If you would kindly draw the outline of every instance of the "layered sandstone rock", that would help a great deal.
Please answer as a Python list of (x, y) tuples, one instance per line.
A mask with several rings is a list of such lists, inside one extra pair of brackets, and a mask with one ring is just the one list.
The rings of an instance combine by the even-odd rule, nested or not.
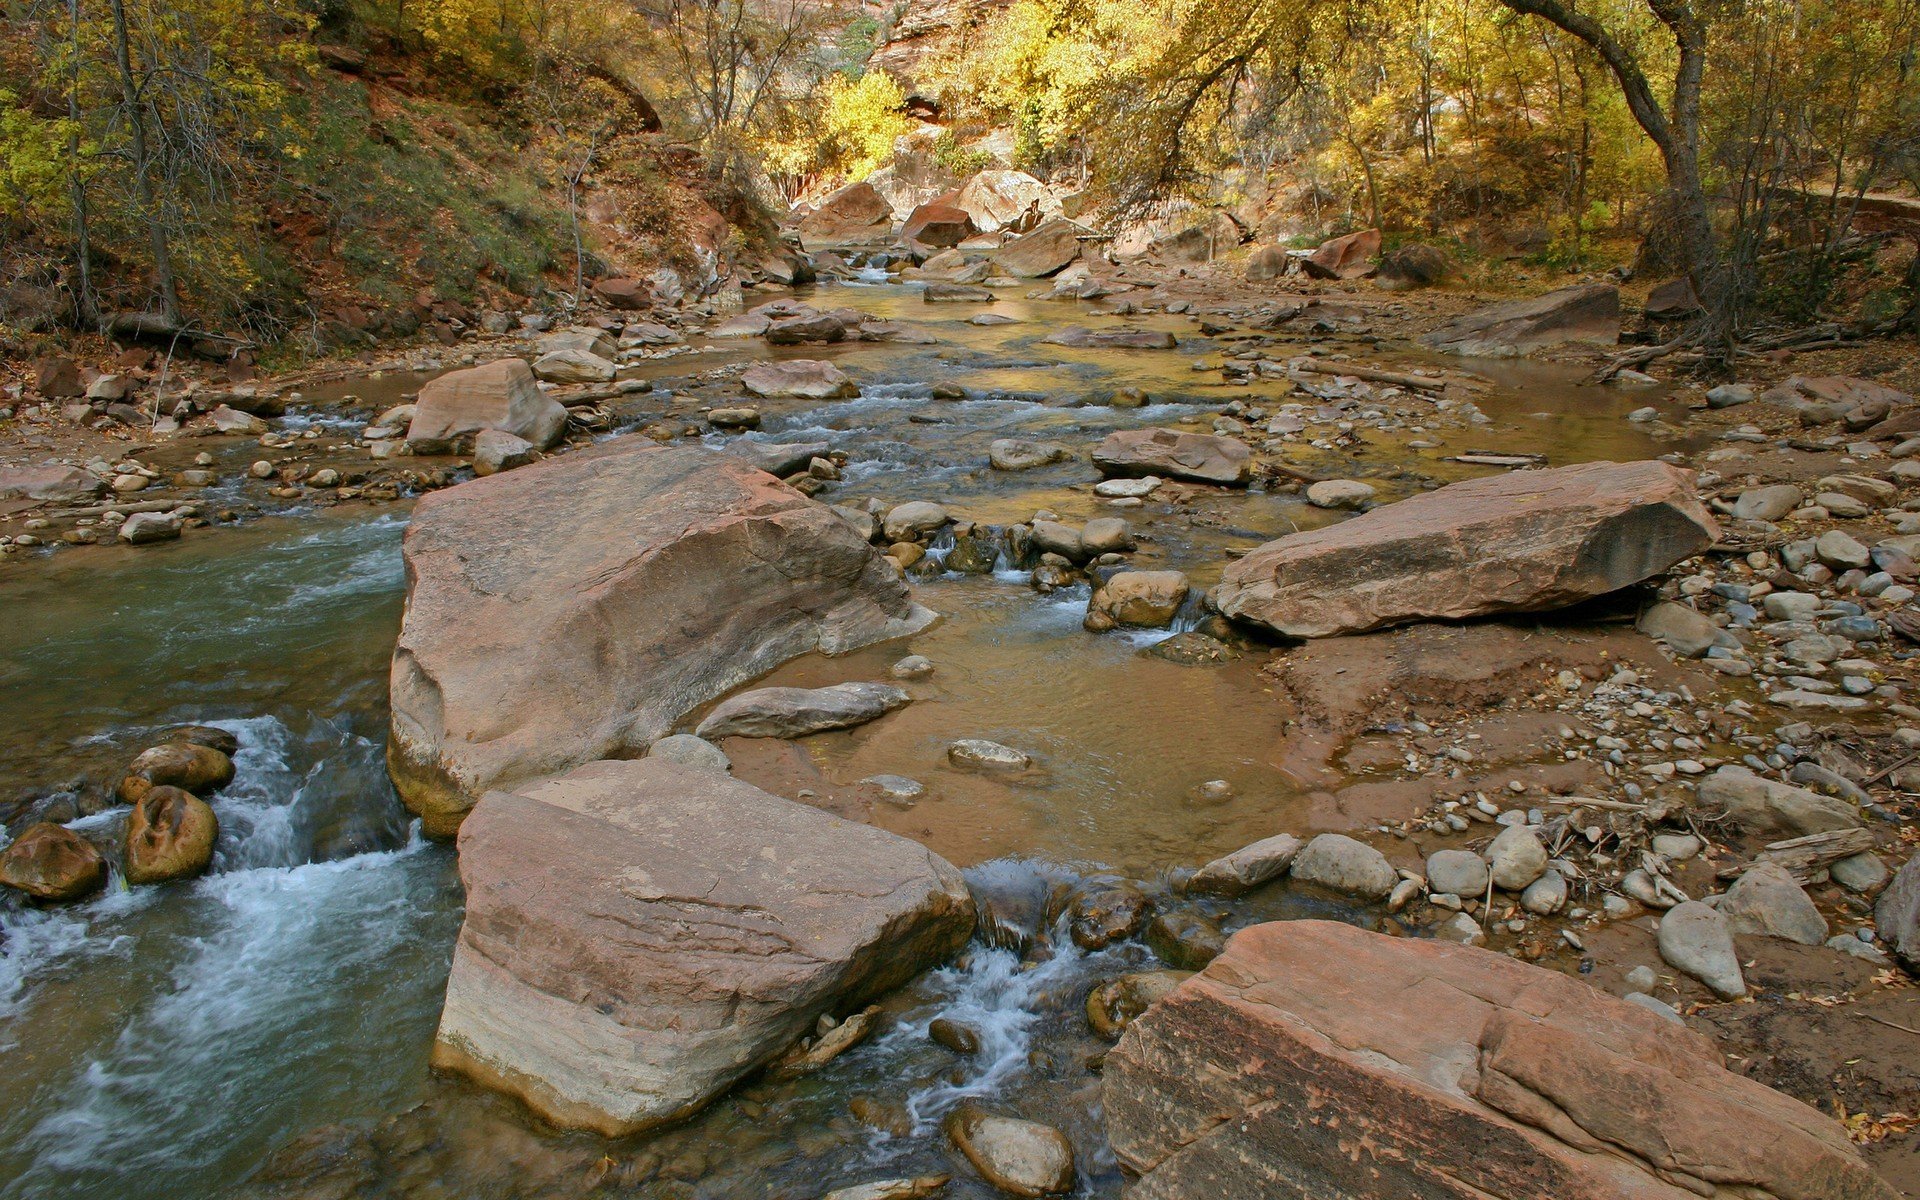
[(485, 796), (462, 828), (458, 847), (466, 901), (433, 1060), (522, 1099), (553, 1123), (617, 1135), (686, 1116), (812, 1031), (822, 1014), (843, 1015), (949, 957), (969, 938), (975, 914), (966, 886), (955, 868), (912, 841), (776, 797), (717, 772), (650, 759), (589, 764), (558, 778)]
[(1452, 321), (1421, 338), (1429, 345), (1444, 352), (1477, 357), (1520, 357), (1538, 348), (1569, 343), (1616, 344), (1620, 328), (1619, 289), (1609, 284), (1594, 284), (1565, 288), (1536, 297), (1493, 305)]
[(898, 574), (837, 514), (735, 458), (689, 449), (616, 442), (433, 493), (420, 501), (404, 542), (409, 596), (391, 671), (392, 728), (388, 759), (396, 787), (433, 836), (449, 837), (479, 794), (602, 758), (639, 753), (697, 707), (803, 652), (837, 653), (921, 629), (934, 615), (912, 602)]
[(1046, 221), (995, 251), (994, 261), (1002, 270), (1021, 278), (1041, 278), (1057, 274), (1080, 256), (1079, 237), (1089, 231), (1065, 218), (1054, 218)]
[(1367, 229), (1325, 241), (1300, 261), (1303, 272), (1312, 277), (1322, 279), (1351, 279), (1366, 275), (1373, 269), (1371, 260), (1381, 249), (1381, 232), (1377, 229)]
[(1109, 1137), (1124, 1169), (1138, 1178), (1128, 1200), (1366, 1196), (1469, 1200), (1503, 1197), (1578, 1197), (1582, 1200), (1682, 1200), (1695, 1196), (1763, 1195), (1796, 1200), (1891, 1200), (1897, 1194), (1857, 1156), (1837, 1122), (1726, 1068), (1708, 1039), (1572, 978), (1489, 952), (1430, 940), (1392, 939), (1336, 923), (1296, 920), (1253, 926), (1235, 935), (1220, 958), (1132, 1023), (1105, 1063), (1104, 1088)]
[(1458, 483), (1380, 508), (1336, 525), (1275, 539), (1229, 565), (1211, 597), (1222, 614), (1293, 637), (1329, 637), (1423, 620), (1454, 619), (1564, 607), (1653, 577), (1710, 546), (1718, 535), (1716, 523), (1694, 496), (1692, 473), (1657, 461), (1622, 464), (1600, 462), (1550, 470), (1519, 472)]
[(947, 248), (956, 246), (977, 231), (969, 214), (961, 208), (936, 202), (918, 205), (903, 224), (902, 238), (934, 247)]
[(539, 449), (548, 449), (564, 436), (567, 419), (565, 408), (541, 391), (527, 362), (513, 357), (442, 375), (421, 386), (405, 441), (424, 452), (451, 448), (459, 439), (493, 428), (522, 438)]

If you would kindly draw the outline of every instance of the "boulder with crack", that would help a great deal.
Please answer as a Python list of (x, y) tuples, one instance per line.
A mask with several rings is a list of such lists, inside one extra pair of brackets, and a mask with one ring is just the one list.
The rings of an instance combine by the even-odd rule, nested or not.
[(975, 911), (958, 870), (915, 842), (780, 798), (719, 773), (658, 759), (590, 763), (560, 777), (485, 796), (460, 831), (460, 871), (467, 901), (433, 1053), (433, 1063), (520, 1098), (552, 1123), (617, 1136), (687, 1116), (813, 1031), (822, 1015), (843, 1016), (951, 956), (971, 935)]
[(409, 592), (390, 677), (392, 720), (388, 762), (397, 790), (432, 836), (450, 837), (479, 795), (603, 758), (638, 754), (699, 706), (805, 652), (839, 653), (923, 629), (934, 615), (912, 601), (896, 572), (839, 515), (734, 457), (692, 449), (616, 442), (432, 493), (420, 501), (403, 544)]
[(1128, 1200), (1215, 1200), (1219, 1198), (1419, 1197), (1423, 1200), (1560, 1197), (1588, 1200), (1673, 1200), (1742, 1196), (1802, 1200), (1891, 1200), (1898, 1194), (1857, 1155), (1840, 1124), (1800, 1102), (1726, 1069), (1709, 1039), (1572, 978), (1487, 951), (1430, 940), (1389, 938), (1333, 922), (1287, 920), (1237, 932), (1219, 957), (1132, 1023), (1106, 1060), (1103, 1085), (1109, 1139), (1123, 1169), (1135, 1179)]

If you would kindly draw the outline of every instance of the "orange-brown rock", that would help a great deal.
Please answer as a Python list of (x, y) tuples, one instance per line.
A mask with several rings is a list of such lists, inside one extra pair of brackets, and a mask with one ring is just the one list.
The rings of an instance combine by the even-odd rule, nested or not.
[(210, 806), (192, 794), (177, 787), (155, 786), (134, 803), (128, 817), (125, 841), (125, 871), (128, 882), (135, 884), (155, 883), (196, 876), (208, 869), (218, 832), (218, 820)]
[(199, 795), (205, 795), (231, 782), (236, 771), (230, 757), (219, 749), (183, 739), (150, 748), (135, 758), (117, 787), (119, 799), (130, 804), (136, 803), (152, 789), (161, 786), (177, 788)]
[(802, 243), (808, 250), (865, 242), (882, 241), (890, 235), (893, 209), (872, 185), (863, 181), (842, 188), (823, 199), (815, 209), (800, 220), (799, 231)]
[(1301, 261), (1301, 270), (1311, 277), (1323, 279), (1350, 279), (1362, 276), (1373, 270), (1371, 260), (1381, 249), (1381, 232), (1377, 229), (1367, 229), (1325, 241)]
[(1104, 1089), (1109, 1138), (1124, 1169), (1137, 1178), (1128, 1200), (1215, 1200), (1224, 1196), (1303, 1200), (1350, 1196), (1464, 1200), (1547, 1197), (1587, 1200), (1686, 1200), (1691, 1197), (1774, 1197), (1780, 1200), (1892, 1200), (1897, 1194), (1858, 1157), (1838, 1123), (1793, 1099), (1725, 1069), (1712, 1043), (1699, 1034), (1572, 978), (1483, 950), (1423, 939), (1394, 939), (1331, 922), (1297, 921), (1256, 925), (1237, 933), (1215, 962), (1133, 1022), (1105, 1063)]
[(903, 238), (930, 246), (944, 248), (956, 246), (977, 231), (968, 213), (960, 208), (935, 202), (917, 206), (905, 221), (902, 230)]
[(966, 884), (952, 866), (913, 841), (780, 798), (714, 771), (653, 759), (588, 764), (564, 776), (485, 796), (460, 829), (459, 850), (466, 901), (433, 1061), (517, 1096), (554, 1123), (618, 1135), (685, 1116), (813, 1032), (821, 1015), (844, 1016), (951, 955), (971, 936), (975, 911)]
[(1654, 460), (1622, 464), (1600, 462), (1548, 470), (1518, 472), (1462, 482), (1379, 508), (1338, 524), (1268, 542), (1227, 567), (1211, 596), (1219, 611), (1231, 618), (1300, 638), (1337, 636), (1423, 620), (1444, 620), (1562, 608), (1651, 578), (1710, 546), (1719, 534), (1715, 521), (1695, 497), (1692, 473)]
[(897, 573), (839, 515), (734, 457), (646, 443), (614, 442), (432, 493), (419, 502), (402, 546), (410, 587), (390, 678), (392, 717), (388, 762), (397, 789), (431, 836), (449, 837), (478, 796), (601, 758), (637, 755), (693, 710), (803, 652), (839, 653), (923, 628), (934, 616), (913, 602)]
[(77, 900), (100, 890), (108, 880), (105, 859), (89, 841), (66, 827), (48, 821), (32, 825), (0, 853), (0, 885), (17, 889), (37, 900), (55, 902)]

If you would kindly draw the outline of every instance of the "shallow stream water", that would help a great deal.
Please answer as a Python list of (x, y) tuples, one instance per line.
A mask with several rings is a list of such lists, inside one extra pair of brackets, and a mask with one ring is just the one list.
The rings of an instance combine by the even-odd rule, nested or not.
[[(1081, 1013), (1092, 980), (1153, 962), (1138, 942), (1084, 954), (1053, 927), (1061, 895), (1108, 871), (1157, 887), (1165, 872), (1300, 824), (1301, 802), (1271, 761), (1281, 730), (1253, 656), (1220, 666), (1185, 667), (1145, 653), (1160, 634), (1084, 633), (1085, 588), (1040, 596), (1016, 573), (921, 578), (917, 596), (946, 619), (910, 642), (788, 664), (773, 681), (818, 684), (879, 677), (903, 653), (927, 654), (939, 667), (908, 708), (866, 728), (742, 754), (742, 772), (798, 797), (853, 804), (862, 777), (903, 774), (928, 785), (915, 807), (870, 804), (861, 815), (950, 857), (1016, 928), (1015, 949), (981, 945), (889, 1000), (886, 1032), (805, 1081), (749, 1084), (682, 1129), (616, 1142), (543, 1130), (505, 1101), (432, 1074), (426, 1064), (462, 903), (451, 849), (419, 841), (385, 778), (386, 666), (400, 615), (404, 506), (287, 512), (158, 548), (71, 551), (0, 573), (0, 801), (110, 839), (126, 813), (101, 799), (118, 768), (172, 725), (217, 724), (240, 737), (237, 780), (212, 802), (223, 827), (212, 873), (190, 883), (109, 892), (69, 909), (0, 906), (0, 1197), (273, 1195), (807, 1197), (872, 1178), (955, 1170), (948, 1196), (990, 1195), (948, 1152), (937, 1121), (963, 1097), (1058, 1124), (1076, 1142), (1084, 1195), (1117, 1196), (1120, 1180), (1099, 1132), (1097, 1054)], [(1006, 436), (1059, 439), (1082, 451), (1110, 430), (1209, 416), (1231, 398), (1273, 406), (1277, 385), (1225, 388), (1190, 364), (1216, 349), (1072, 351), (1039, 342), (1052, 328), (1100, 321), (1071, 304), (1009, 300), (989, 306), (1016, 323), (974, 327), (979, 305), (927, 305), (912, 287), (847, 285), (807, 296), (926, 327), (937, 345), (860, 344), (791, 354), (833, 358), (863, 385), (860, 399), (771, 409), (761, 441), (829, 440), (851, 457), (833, 501), (936, 499), (964, 518), (1001, 525), (1050, 509), (1073, 521), (1121, 511), (1143, 537), (1135, 562), (1214, 581), (1226, 551), (1331, 519), (1294, 496), (1253, 492), (1113, 511), (1092, 495), (1086, 460), (1010, 475), (985, 468), (988, 442)], [(1622, 419), (1649, 394), (1578, 388), (1552, 367), (1475, 365), (1493, 384), (1477, 400), (1494, 422), (1417, 453), (1401, 429), (1347, 448), (1388, 498), (1476, 471), (1440, 457), (1488, 444), (1565, 461), (1649, 456), (1670, 449)], [(943, 749), (955, 737), (992, 737), (1035, 753), (1035, 771), (999, 782), (950, 770)], [(660, 361), (651, 415), (670, 415), (688, 375), (766, 352), (757, 339)], [(348, 389), (376, 411), (419, 380), (402, 375), (314, 391), (315, 414)], [(926, 1040), (926, 1022), (945, 1013), (981, 1032), (981, 1053), (962, 1059)], [(1318, 911), (1311, 900), (1282, 895), (1217, 911), (1229, 924)], [(1162, 315), (1133, 322), (1193, 336), (1191, 319)], [(1147, 394), (1140, 409), (1099, 403), (1129, 387)], [(1231, 799), (1202, 801), (1200, 783), (1229, 782)], [(965, 399), (932, 399), (932, 384), (958, 384)]]

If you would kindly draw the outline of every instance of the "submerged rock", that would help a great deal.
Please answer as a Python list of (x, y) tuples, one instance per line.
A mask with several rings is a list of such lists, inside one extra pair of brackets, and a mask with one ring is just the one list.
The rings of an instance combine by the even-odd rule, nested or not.
[(1156, 970), (1129, 974), (1101, 983), (1090, 990), (1085, 1004), (1089, 1027), (1097, 1035), (1110, 1041), (1117, 1040), (1128, 1026), (1192, 975), (1188, 970)]
[(1089, 601), (1089, 617), (1100, 616), (1119, 626), (1141, 628), (1165, 628), (1173, 622), (1189, 592), (1188, 580), (1180, 571), (1118, 571), (1094, 590)]
[(814, 1030), (821, 1015), (851, 1011), (955, 953), (973, 930), (973, 907), (965, 883), (951, 865), (906, 839), (773, 796), (721, 774), (652, 759), (593, 763), (516, 791), (489, 791), (460, 830), (460, 871), (467, 903), (434, 1051), (434, 1063), (516, 1096), (553, 1123), (616, 1136), (686, 1116)]
[(902, 689), (885, 684), (857, 682), (812, 689), (779, 687), (756, 689), (722, 701), (695, 730), (698, 736), (709, 740), (724, 737), (798, 738), (819, 732), (855, 727), (872, 721), (910, 703), (912, 697)]
[(1020, 771), (1032, 766), (1032, 757), (1023, 751), (984, 739), (962, 739), (952, 743), (948, 749), (948, 760), (956, 766), (993, 771)]
[(615, 442), (431, 494), (420, 501), (404, 541), (410, 591), (391, 671), (392, 728), (388, 759), (396, 788), (432, 836), (449, 837), (482, 791), (556, 773), (592, 759), (641, 753), (692, 710), (803, 652), (839, 653), (919, 630), (933, 619), (879, 555), (837, 514), (734, 458), (691, 449)]
[(1583, 1200), (1675, 1200), (1740, 1191), (1810, 1200), (1891, 1200), (1895, 1193), (1862, 1161), (1837, 1122), (1726, 1067), (1709, 1039), (1578, 980), (1491, 952), (1425, 939), (1389, 938), (1330, 921), (1286, 921), (1254, 926), (1237, 933), (1220, 959), (1135, 1020), (1105, 1061), (1103, 1096), (1109, 1140), (1137, 1195), (1164, 1200), (1217, 1200), (1221, 1197), (1421, 1197), (1425, 1200), (1483, 1200), (1487, 1197), (1579, 1197)]
[(1650, 461), (1625, 464), (1601, 463), (1496, 476), (1459, 483), (1379, 508), (1336, 525), (1279, 538), (1229, 564), (1211, 598), (1226, 616), (1301, 638), (1338, 636), (1412, 622), (1554, 609), (1614, 591), (1657, 575), (1714, 543), (1718, 527), (1694, 496), (1691, 472)]
[(1052, 441), (1035, 441), (1013, 438), (994, 439), (989, 448), (990, 465), (994, 469), (1004, 471), (1021, 471), (1072, 460), (1071, 450), (1061, 443)]
[(218, 834), (218, 819), (209, 805), (187, 791), (171, 786), (155, 786), (133, 805), (127, 821), (125, 844), (125, 871), (129, 884), (156, 883), (197, 876), (208, 868)]
[(70, 829), (52, 822), (41, 822), (29, 827), (0, 853), (0, 884), (23, 892), (34, 899), (45, 902), (66, 902), (81, 899), (104, 888), (108, 877), (105, 859), (91, 843)]

